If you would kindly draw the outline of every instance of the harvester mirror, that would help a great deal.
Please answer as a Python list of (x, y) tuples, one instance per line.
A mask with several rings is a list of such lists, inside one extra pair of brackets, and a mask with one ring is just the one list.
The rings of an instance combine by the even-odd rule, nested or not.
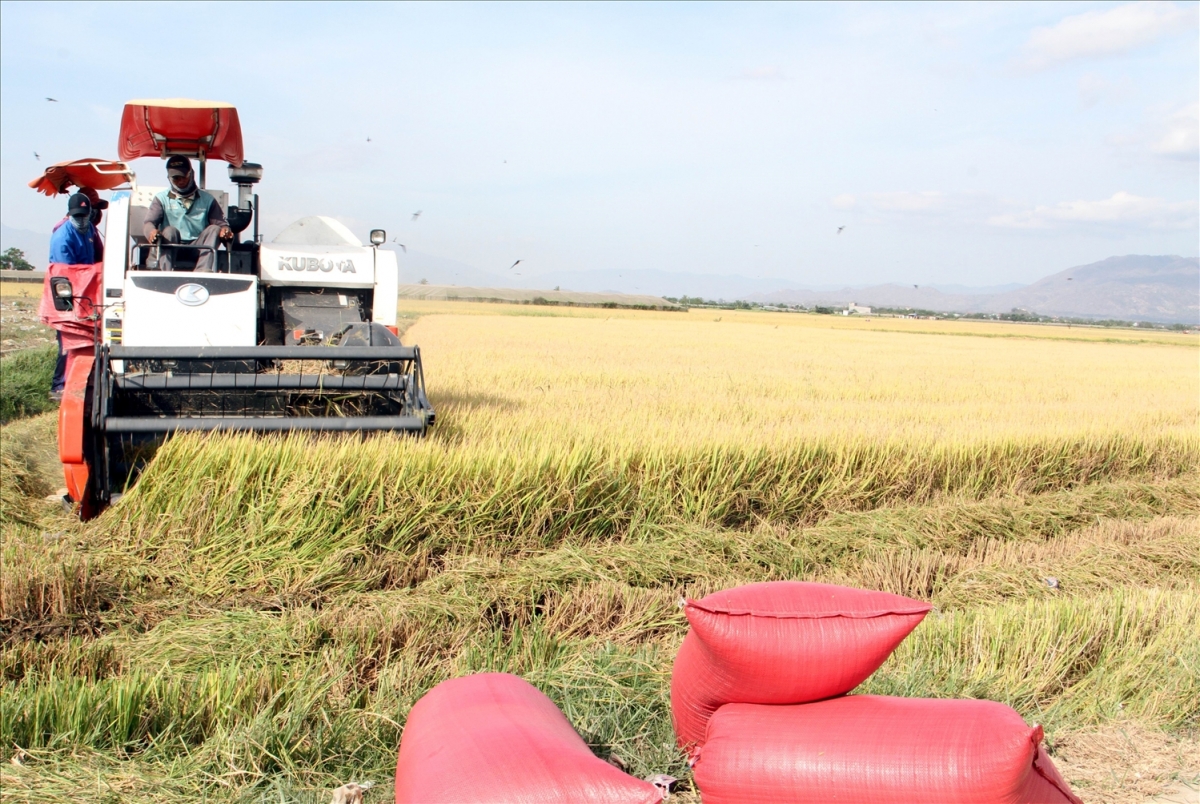
[(69, 311), (73, 309), (73, 291), (70, 280), (65, 277), (51, 277), (51, 290), (54, 306), (57, 311)]
[(386, 231), (381, 229), (373, 229), (370, 233), (370, 241), (373, 246), (382, 246), (386, 241)]

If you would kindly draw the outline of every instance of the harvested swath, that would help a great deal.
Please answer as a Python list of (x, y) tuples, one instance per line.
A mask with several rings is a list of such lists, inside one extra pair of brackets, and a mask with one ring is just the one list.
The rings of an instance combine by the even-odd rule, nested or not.
[[(747, 532), (640, 527), (620, 539), (580, 543), (570, 538), (548, 550), (516, 553), (512, 540), (432, 554), (428, 549), (371, 551), (370, 545), (326, 538), (307, 544), (313, 574), (284, 575), (296, 558), (265, 539), (251, 546), (225, 542), (226, 560), (241, 560), (256, 571), (240, 578), (214, 574), (214, 562), (202, 553), (156, 551), (78, 535), (63, 523), (64, 531), (9, 528), (4, 545), (5, 571), (0, 582), (0, 624), (11, 633), (30, 627), (43, 634), (132, 620), (147, 626), (173, 611), (175, 590), (247, 605), (276, 605), (282, 594), (295, 603), (326, 599), (340, 592), (415, 588), (425, 590), (411, 605), (427, 620), (426, 606), (441, 612), (490, 606), (516, 621), (526, 621), (535, 609), (555, 616), (565, 629), (578, 612), (582, 629), (589, 627), (588, 606), (598, 618), (627, 602), (595, 600), (578, 585), (609, 582), (658, 591), (663, 599), (651, 606), (647, 597), (628, 611), (643, 611), (649, 622), (662, 620), (658, 605), (671, 605), (682, 592), (696, 596), (745, 582), (794, 578), (840, 582), (933, 600), (942, 607), (992, 600), (1008, 595), (1053, 595), (1044, 578), (1058, 577), (1067, 595), (1124, 582), (1173, 586), (1178, 578), (1196, 577), (1196, 542), (1190, 520), (1163, 523), (1147, 532), (1138, 523), (1161, 515), (1200, 514), (1200, 483), (1191, 475), (1157, 484), (1135, 480), (1101, 483), (1041, 495), (966, 501), (945, 499), (936, 506), (908, 506), (834, 515), (809, 529), (762, 525)], [(616, 624), (608, 638), (643, 639), (648, 631)], [(1072, 536), (1098, 520), (1106, 523), (1093, 540)]]
[(284, 597), (313, 586), (330, 590), (363, 588), (352, 568), (391, 566), (403, 578), (421, 577), (418, 567), (395, 567), (396, 556), (426, 561), (449, 552), (538, 551), (565, 542), (613, 541), (643, 529), (687, 526), (746, 528), (765, 522), (808, 525), (836, 511), (867, 511), (890, 505), (927, 503), (951, 495), (975, 500), (993, 495), (1047, 492), (1123, 478), (1164, 481), (1190, 471), (1200, 460), (1200, 440), (1167, 439), (1148, 441), (1125, 438), (1012, 442), (976, 447), (917, 447), (897, 444), (833, 443), (697, 450), (575, 448), (566, 452), (445, 449), (439, 444), (379, 438), (361, 444), (294, 437), (274, 439), (235, 438), (223, 439), (178, 438), (168, 444), (119, 508), (92, 529), (97, 541), (135, 548), (139, 557), (160, 565), (195, 562), (205, 568), (200, 595), (264, 582)]
[[(666, 706), (674, 636), (629, 646), (554, 635), (538, 619), (528, 626), (476, 627), (463, 644), (443, 653), (424, 653), (416, 646), (402, 649), (365, 676), (355, 646), (298, 621), (271, 624), (272, 615), (228, 613), (196, 622), (185, 633), (255, 631), (265, 654), (239, 661), (224, 653), (151, 671), (130, 667), (118, 675), (90, 682), (69, 673), (41, 672), (0, 688), (0, 739), (32, 750), (53, 747), (116, 750), (157, 758), (184, 750), (224, 768), (230, 762), (253, 778), (284, 771), (301, 779), (354, 767), (374, 771), (389, 764), (405, 711), (423, 692), (444, 678), (483, 670), (518, 673), (552, 696), (596, 750), (617, 752), (643, 774), (652, 770), (685, 773), (682, 756), (674, 751)], [(1144, 724), (1170, 725), (1195, 718), (1200, 683), (1189, 670), (1200, 657), (1195, 632), (1200, 596), (1127, 589), (1090, 597), (1021, 602), (928, 618), (866, 686), (867, 691), (943, 697), (985, 697), (1013, 704), (1026, 718), (1047, 724), (1052, 736), (1058, 724), (1100, 722), (1117, 716), (1138, 718)], [(177, 638), (147, 641), (143, 668), (168, 655), (178, 660)], [(282, 634), (309, 640), (290, 644), (282, 653), (301, 648), (301, 656), (270, 655), (272, 640)], [(239, 637), (230, 649), (245, 652)]]

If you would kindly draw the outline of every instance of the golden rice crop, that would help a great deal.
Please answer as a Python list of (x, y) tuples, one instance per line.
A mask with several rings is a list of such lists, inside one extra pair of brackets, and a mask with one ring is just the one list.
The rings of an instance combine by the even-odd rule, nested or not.
[(1106, 342), (1103, 330), (889, 319), (849, 321), (830, 316), (705, 310), (662, 314), (588, 310), (561, 315), (532, 314), (526, 309), (495, 306), (494, 316), (462, 311), (464, 304), (422, 317), (405, 336), (422, 347), (430, 393), (447, 425), (437, 436), (499, 443), (524, 450), (537, 443), (744, 443), (759, 444), (825, 436), (969, 442), (1022, 437), (1110, 434), (1195, 437), (1200, 428), (1200, 377), (1196, 337), (1173, 333), (1131, 334)]
[[(5, 800), (327, 801), (324, 790), (351, 779), (380, 781), (367, 801), (384, 802), (407, 711), (432, 684), (482, 669), (519, 673), (553, 697), (598, 756), (619, 756), (635, 774), (690, 773), (671, 736), (668, 693), (671, 661), (687, 626), (676, 601), (741, 583), (792, 578), (880, 588), (933, 601), (937, 609), (865, 687), (886, 694), (985, 697), (1008, 702), (1057, 740), (1131, 724), (1145, 734), (1185, 735), (1200, 724), (1200, 380), (1196, 337), (1170, 333), (698, 310), (682, 313), (405, 302), (405, 313), (421, 315), (405, 338), (421, 345), (439, 423), (428, 439), (195, 436), (172, 439), (121, 503), (93, 524), (74, 526), (41, 500), (43, 455), (21, 443), (52, 425), (5, 426), (0, 601), (0, 742), (22, 752), (0, 769)], [(1072, 781), (1102, 792), (1077, 764)], [(1183, 771), (1172, 758), (1156, 779)]]

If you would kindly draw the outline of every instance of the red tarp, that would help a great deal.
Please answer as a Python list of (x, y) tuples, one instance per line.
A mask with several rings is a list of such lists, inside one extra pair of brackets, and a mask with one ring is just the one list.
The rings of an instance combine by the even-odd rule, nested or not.
[[(39, 315), (42, 322), (61, 332), (64, 352), (82, 348), (91, 348), (95, 342), (96, 332), (96, 321), (82, 320), (100, 310), (96, 306), (99, 302), (103, 263), (76, 265), (51, 263), (48, 267), (44, 281), (44, 286), (39, 308)], [(65, 276), (70, 279), (75, 300), (73, 310), (61, 311), (55, 309), (51, 292), (51, 277)]]
[(131, 173), (128, 166), (122, 162), (92, 158), (57, 163), (46, 168), (42, 175), (29, 182), (30, 187), (48, 196), (66, 193), (68, 188), (72, 186), (97, 190), (110, 190), (131, 180)]
[(184, 99), (131, 100), (124, 106), (117, 150), (122, 159), (164, 156), (169, 153), (178, 153), (224, 161), (237, 167), (243, 163), (243, 147), (241, 129), (236, 108), (227, 103)]

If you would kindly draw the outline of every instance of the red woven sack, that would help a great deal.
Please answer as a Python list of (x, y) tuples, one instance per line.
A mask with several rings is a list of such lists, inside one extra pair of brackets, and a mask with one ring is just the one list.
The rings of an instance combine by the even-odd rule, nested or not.
[(508, 674), (486, 673), (448, 680), (436, 686), (415, 704), (406, 723), (399, 751), (395, 783), (395, 801), (399, 804), (655, 804), (663, 797), (653, 784), (634, 778), (595, 756), (551, 700), (524, 680)]
[(1041, 726), (1028, 727), (1013, 709), (991, 701), (912, 699), (862, 695), (793, 706), (732, 704), (721, 707), (709, 722), (706, 741), (692, 770), (704, 804), (778, 804), (829, 804), (833, 802), (884, 804), (1080, 804), (1041, 747)]
[(689, 749), (702, 744), (708, 717), (726, 703), (799, 704), (848, 693), (875, 671), (931, 608), (929, 604), (888, 593), (806, 582), (772, 582), (753, 584), (719, 592), (684, 605), (691, 627), (677, 655), (672, 675), (671, 702), (675, 729), (680, 746)]

